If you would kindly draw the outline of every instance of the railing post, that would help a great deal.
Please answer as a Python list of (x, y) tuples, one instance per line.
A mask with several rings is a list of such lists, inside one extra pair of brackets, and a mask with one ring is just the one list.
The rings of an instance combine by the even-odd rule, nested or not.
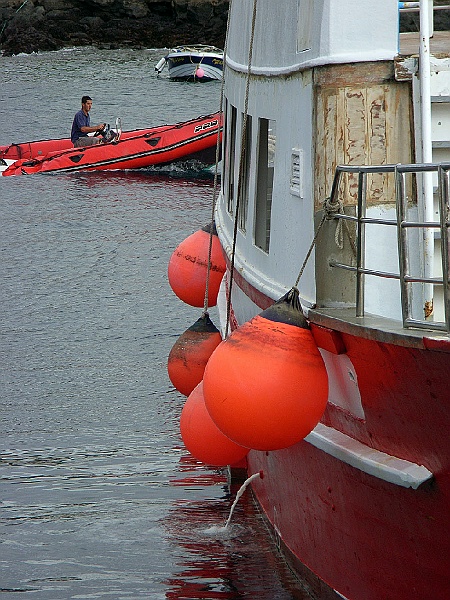
[(438, 184), (441, 233), (441, 253), (442, 265), (443, 287), (444, 315), (447, 332), (450, 332), (450, 271), (449, 242), (450, 208), (449, 203), (450, 183), (449, 185), (450, 167), (443, 168), (440, 164), (438, 168)]
[(433, 38), (434, 32), (434, 0), (428, 0), (428, 8), (429, 28), (429, 36)]
[(409, 273), (409, 265), (408, 246), (406, 237), (407, 233), (403, 225), (406, 218), (405, 195), (405, 173), (398, 170), (398, 166), (396, 166), (395, 173), (396, 201), (397, 223), (397, 235), (398, 249), (399, 269), (400, 289), (403, 327), (406, 327), (407, 320), (411, 319), (412, 308), (411, 301), (411, 283), (405, 280)]
[[(429, 8), (431, 3), (431, 15), (433, 2), (429, 0), (420, 0), (420, 46), (419, 51), (420, 95), (422, 141), (422, 163), (432, 163), (431, 102), (430, 38), (429, 23)], [(430, 222), (434, 220), (433, 198), (433, 189), (432, 172), (422, 172), (422, 193), (418, 198), (422, 200), (419, 204), (421, 217), (424, 222)], [(423, 233), (424, 255), (424, 274), (426, 278), (431, 278), (433, 274), (434, 246), (434, 232), (424, 227)], [(432, 319), (434, 296), (433, 284), (424, 284), (423, 306), (426, 317)]]
[(359, 170), (358, 175), (358, 196), (357, 215), (358, 219), (357, 228), (358, 233), (357, 237), (356, 260), (357, 264), (356, 281), (356, 316), (360, 317), (364, 316), (364, 274), (361, 270), (365, 268), (365, 225), (362, 219), (366, 213), (366, 174)]

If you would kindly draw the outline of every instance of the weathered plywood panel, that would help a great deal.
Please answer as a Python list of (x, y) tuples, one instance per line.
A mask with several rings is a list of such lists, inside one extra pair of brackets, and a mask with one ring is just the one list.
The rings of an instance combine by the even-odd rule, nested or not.
[[(315, 79), (316, 124), (315, 205), (317, 210), (330, 192), (335, 169), (338, 164), (358, 165), (407, 163), (415, 160), (411, 154), (412, 118), (411, 85), (407, 82), (398, 83), (394, 80), (392, 67), (383, 63), (354, 65), (340, 65), (318, 69)], [(368, 177), (368, 204), (387, 204), (393, 202), (395, 190), (392, 176), (379, 174)], [(349, 175), (343, 191), (344, 205), (355, 205), (357, 200), (357, 176)]]
[(335, 166), (339, 160), (343, 161), (343, 155), (340, 157), (335, 156), (338, 149), (343, 147), (343, 130), (341, 121), (338, 118), (338, 114), (343, 110), (338, 107), (339, 97), (334, 93), (327, 91), (317, 97), (317, 113), (320, 114), (320, 119), (321, 126), (317, 128), (316, 147), (315, 158), (316, 156), (315, 177), (317, 186), (315, 196), (315, 202), (319, 202), (324, 200), (330, 192)]

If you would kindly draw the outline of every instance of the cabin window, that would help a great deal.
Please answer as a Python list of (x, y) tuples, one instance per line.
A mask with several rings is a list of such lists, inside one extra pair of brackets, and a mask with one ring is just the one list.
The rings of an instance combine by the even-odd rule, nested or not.
[(227, 201), (227, 209), (230, 214), (233, 214), (235, 182), (235, 167), (236, 145), (236, 131), (237, 111), (235, 107), (230, 104), (228, 108), (229, 122), (229, 128), (227, 132), (226, 149), (225, 157), (226, 157), (225, 169), (226, 177), (225, 186)]
[[(251, 115), (247, 115), (245, 134), (243, 141), (242, 141), (244, 150), (243, 157), (243, 161), (241, 177), (240, 188), (238, 192), (239, 196), (239, 218), (238, 222), (240, 230), (245, 233), (246, 231), (246, 226), (248, 210), (248, 201), (249, 183), (251, 156), (252, 123)], [(243, 122), (244, 124), (244, 115), (242, 115)]]
[(256, 197), (254, 238), (256, 246), (267, 252), (269, 252), (271, 211), (273, 186), (274, 162), (274, 158), (276, 147), (276, 121), (261, 118), (259, 119), (258, 134)]
[[(227, 190), (227, 183), (229, 178), (228, 173), (228, 163), (229, 139), (228, 128), (225, 126), (223, 130), (222, 145), (222, 166), (221, 189), (223, 197), (225, 197)], [(226, 98), (224, 102), (223, 112), (224, 116), (228, 114), (228, 103)]]
[(297, 19), (297, 52), (300, 53), (311, 49), (312, 16), (313, 9), (313, 3), (308, 0), (298, 0)]

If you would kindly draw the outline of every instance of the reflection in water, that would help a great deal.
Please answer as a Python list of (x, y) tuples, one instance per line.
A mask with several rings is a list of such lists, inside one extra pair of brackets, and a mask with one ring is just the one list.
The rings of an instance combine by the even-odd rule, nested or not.
[(215, 167), (194, 160), (170, 164), (156, 165), (136, 170), (126, 170), (82, 171), (71, 173), (47, 173), (39, 174), (40, 177), (51, 178), (64, 178), (69, 181), (75, 179), (77, 184), (81, 183), (89, 187), (100, 185), (114, 186), (118, 185), (153, 184), (161, 184), (165, 186), (178, 185), (187, 186), (205, 183), (211, 185), (215, 172)]
[[(1, 321), (0, 350), (0, 588), (2, 600), (128, 600), (207, 599), (290, 600), (300, 597), (297, 583), (276, 555), (263, 521), (252, 502), (249, 489), (240, 498), (226, 533), (208, 533), (208, 528), (222, 529), (239, 485), (229, 487), (224, 473), (199, 464), (180, 446), (179, 419), (184, 399), (171, 385), (167, 375), (167, 356), (177, 337), (199, 316), (197, 310), (183, 304), (171, 291), (167, 278), (167, 264), (178, 243), (210, 221), (214, 178), (188, 172), (164, 174), (143, 170), (40, 175), (2, 179), (0, 287)], [(180, 121), (217, 111), (220, 85), (178, 85), (154, 76), (147, 66), (159, 60), (160, 51), (78, 49), (2, 58), (3, 117), (0, 143), (66, 136), (87, 80), (98, 118), (121, 116), (126, 130)], [(37, 109), (37, 99), (52, 97), (52, 111)], [(13, 105), (15, 119), (7, 118), (6, 108)]]
[[(250, 490), (242, 495), (236, 508), (234, 520), (227, 529), (223, 527), (232, 501), (236, 496), (242, 482), (228, 484), (225, 473), (221, 471), (209, 471), (191, 456), (182, 456), (179, 467), (182, 477), (171, 481), (172, 485), (183, 486), (188, 496), (191, 487), (192, 497), (174, 501), (169, 513), (163, 520), (169, 538), (178, 550), (184, 549), (177, 561), (178, 572), (174, 567), (174, 573), (167, 581), (166, 599), (171, 600), (204, 599), (235, 600), (241, 599), (256, 600), (305, 600), (311, 596), (301, 590), (299, 584), (277, 552), (263, 521), (253, 502)], [(205, 494), (204, 498), (198, 499), (200, 489)]]

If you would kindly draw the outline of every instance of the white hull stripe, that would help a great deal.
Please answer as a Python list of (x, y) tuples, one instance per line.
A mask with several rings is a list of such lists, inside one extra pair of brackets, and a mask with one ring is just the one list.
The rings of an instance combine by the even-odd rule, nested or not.
[(189, 65), (183, 64), (185, 65), (178, 65), (169, 67), (169, 73), (170, 77), (194, 77), (195, 73), (196, 67), (201, 67), (204, 72), (203, 78), (207, 77), (220, 80), (222, 77), (223, 73), (222, 69), (216, 68), (212, 66), (203, 64), (201, 65)]
[(423, 483), (431, 479), (434, 475), (426, 467), (387, 454), (369, 447), (354, 439), (334, 429), (319, 423), (316, 427), (305, 439), (310, 444), (343, 462), (368, 474), (393, 484), (416, 489)]
[[(308, 69), (320, 66), (332, 64), (343, 64), (351, 62), (386, 61), (392, 61), (395, 56), (392, 52), (385, 51), (375, 55), (372, 53), (355, 53), (347, 55), (336, 55), (322, 56), (312, 59), (306, 59), (301, 62), (287, 66), (280, 67), (276, 66), (275, 67), (267, 66), (262, 67), (252, 66), (250, 70), (251, 75), (273, 77), (290, 75)], [(226, 65), (237, 72), (244, 73), (248, 73), (248, 65), (239, 63), (226, 56)]]

